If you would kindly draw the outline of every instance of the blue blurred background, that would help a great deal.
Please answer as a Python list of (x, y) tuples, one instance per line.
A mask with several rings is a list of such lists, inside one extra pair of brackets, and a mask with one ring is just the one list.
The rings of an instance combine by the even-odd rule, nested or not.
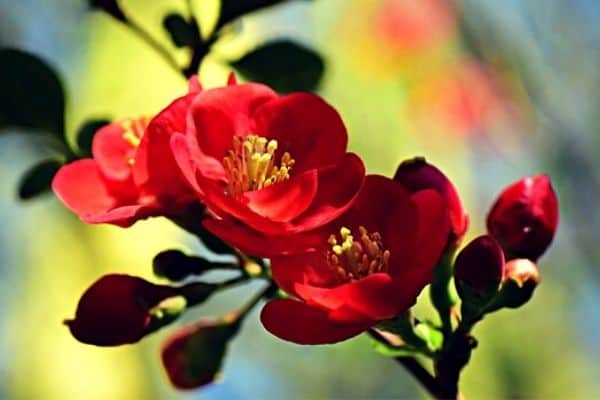
[[(392, 175), (400, 160), (422, 154), (453, 178), (471, 215), (470, 237), (483, 232), (486, 211), (501, 188), (522, 176), (545, 172), (551, 175), (561, 203), (560, 229), (551, 250), (540, 260), (543, 282), (532, 301), (519, 311), (505, 311), (489, 317), (474, 331), (480, 342), (461, 382), (466, 398), (600, 398), (600, 246), (600, 214), (597, 203), (600, 198), (600, 84), (600, 3), (593, 0), (460, 0), (317, 0), (290, 2), (245, 17), (203, 64), (200, 75), (206, 87), (222, 85), (229, 71), (220, 61), (237, 55), (268, 38), (291, 37), (320, 51), (328, 64), (320, 93), (339, 110), (350, 132), (350, 148), (364, 157), (369, 171)], [(397, 364), (372, 352), (368, 338), (360, 337), (335, 346), (303, 347), (281, 342), (264, 331), (254, 313), (233, 345), (224, 370), (224, 380), (201, 391), (180, 393), (170, 387), (160, 365), (158, 353), (166, 329), (134, 346), (105, 349), (82, 345), (74, 340), (60, 322), (73, 314), (80, 292), (105, 272), (125, 272), (151, 278), (151, 258), (160, 250), (173, 247), (202, 252), (202, 247), (165, 220), (143, 221), (126, 230), (108, 226), (85, 226), (51, 195), (25, 204), (15, 199), (17, 180), (26, 168), (47, 154), (38, 137), (11, 132), (0, 135), (0, 300), (2, 304), (0, 339), (0, 399), (41, 399), (394, 398), (424, 398), (422, 390)], [(0, 0), (0, 45), (26, 49), (47, 59), (63, 76), (67, 92), (67, 130), (72, 136), (79, 125), (90, 117), (117, 118), (158, 111), (187, 86), (148, 46), (107, 15), (88, 11), (83, 0)], [(122, 0), (123, 7), (182, 61), (189, 55), (171, 46), (160, 21), (169, 10), (185, 11), (185, 1)], [(204, 315), (218, 315), (236, 306), (253, 291), (251, 286), (224, 293), (179, 323)], [(214, 18), (215, 0), (195, 0), (194, 4), (201, 22)], [(431, 315), (424, 296), (417, 308), (417, 315)]]

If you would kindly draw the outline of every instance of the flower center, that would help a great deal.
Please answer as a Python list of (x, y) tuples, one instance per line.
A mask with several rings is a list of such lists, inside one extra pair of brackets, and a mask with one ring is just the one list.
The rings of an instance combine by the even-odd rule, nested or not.
[(363, 226), (358, 226), (359, 236), (356, 241), (349, 228), (343, 227), (340, 230), (340, 242), (334, 234), (330, 235), (328, 242), (331, 247), (327, 253), (327, 261), (330, 267), (332, 267), (340, 280), (345, 282), (347, 281), (360, 279), (374, 273), (388, 271), (390, 252), (389, 250), (384, 249), (381, 235), (377, 232), (371, 233)]
[(256, 135), (249, 135), (244, 138), (240, 136), (233, 136), (233, 147), (222, 160), (228, 180), (227, 192), (232, 196), (236, 196), (245, 192), (264, 188), (276, 183), (289, 179), (289, 174), (295, 162), (289, 153), (285, 152), (281, 157), (279, 166), (275, 165), (275, 155), (278, 145), (277, 140), (269, 140), (264, 137)]
[[(146, 129), (150, 121), (150, 118), (146, 116), (143, 116), (138, 118), (131, 118), (126, 120), (121, 123), (121, 127), (123, 128), (122, 138), (134, 149), (138, 148), (144, 135)], [(129, 156), (127, 159), (127, 163), (130, 165), (134, 165), (134, 156)]]

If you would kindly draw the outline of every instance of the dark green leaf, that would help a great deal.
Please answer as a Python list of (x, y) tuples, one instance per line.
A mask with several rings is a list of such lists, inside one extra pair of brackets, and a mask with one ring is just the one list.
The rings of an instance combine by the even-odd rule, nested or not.
[(58, 161), (52, 159), (43, 161), (29, 169), (24, 175), (20, 181), (18, 195), (20, 199), (25, 200), (33, 198), (46, 192), (50, 191), (52, 179), (62, 164)]
[(64, 92), (60, 81), (55, 71), (42, 60), (36, 56), (16, 49), (1, 49), (0, 54), (0, 113), (0, 129), (9, 126), (14, 126), (53, 133), (64, 141)]
[(119, 6), (118, 2), (115, 0), (88, 0), (89, 5), (93, 9), (98, 9), (102, 10), (110, 15), (120, 21), (125, 22), (127, 19), (125, 15)]
[(80, 127), (77, 134), (77, 144), (79, 151), (80, 155), (84, 157), (91, 157), (92, 151), (92, 146), (93, 138), (96, 132), (102, 127), (110, 123), (110, 120), (106, 119), (91, 119), (84, 122)]
[(319, 54), (310, 49), (288, 40), (282, 40), (269, 43), (247, 54), (240, 59), (232, 63), (233, 67), (249, 80), (265, 83), (281, 93), (296, 91), (312, 91), (316, 89), (322, 77), (324, 70), (324, 62)]
[(192, 46), (196, 42), (197, 36), (193, 25), (178, 14), (168, 14), (163, 21), (163, 26), (170, 36), (175, 46), (180, 47)]

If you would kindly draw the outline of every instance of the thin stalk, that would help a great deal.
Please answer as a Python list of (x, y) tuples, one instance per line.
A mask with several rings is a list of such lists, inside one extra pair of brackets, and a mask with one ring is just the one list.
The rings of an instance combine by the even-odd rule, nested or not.
[(171, 68), (179, 74), (181, 75), (182, 71), (175, 60), (167, 49), (163, 46), (152, 36), (137, 23), (128, 17), (127, 16), (125, 23), (137, 36), (145, 42), (156, 51)]
[[(408, 356), (401, 357), (395, 357), (394, 359), (397, 363), (405, 368), (427, 391), (433, 398), (439, 398), (439, 389), (435, 378), (416, 358)], [(389, 344), (388, 340), (382, 335), (374, 329), (370, 328), (367, 332), (369, 336), (378, 341), (384, 343)]]

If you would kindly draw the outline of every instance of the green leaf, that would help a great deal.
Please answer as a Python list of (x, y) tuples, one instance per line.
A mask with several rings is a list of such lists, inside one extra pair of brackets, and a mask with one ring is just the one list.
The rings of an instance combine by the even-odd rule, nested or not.
[(414, 331), (415, 335), (421, 338), (426, 344), (427, 348), (430, 352), (434, 352), (440, 350), (443, 344), (444, 337), (442, 333), (432, 325), (430, 323), (422, 322), (424, 323), (419, 323), (415, 326)]
[(163, 26), (170, 36), (172, 41), (176, 47), (180, 47), (193, 46), (197, 39), (199, 34), (195, 29), (193, 25), (178, 14), (168, 14), (163, 21)]
[(63, 87), (57, 74), (51, 67), (38, 57), (20, 50), (4, 48), (0, 50), (0, 110), (0, 129), (11, 126), (36, 130), (52, 133), (60, 138), (64, 143), (64, 115), (65, 103)]
[(102, 127), (110, 123), (110, 120), (101, 118), (99, 119), (91, 119), (84, 122), (80, 127), (77, 134), (77, 144), (79, 151), (80, 155), (84, 157), (92, 157), (92, 146), (93, 138), (96, 132)]
[(246, 78), (253, 81), (265, 83), (281, 93), (296, 91), (314, 91), (318, 86), (324, 71), (324, 62), (318, 53), (303, 46), (288, 40), (282, 40), (266, 44), (245, 55), (240, 59), (230, 64)]
[(376, 341), (373, 341), (373, 349), (377, 352), (387, 357), (405, 357), (418, 355), (423, 353), (418, 349), (408, 345), (396, 346), (388, 345), (384, 343)]
[(98, 9), (103, 11), (120, 21), (125, 22), (127, 21), (127, 19), (121, 8), (119, 6), (117, 0), (88, 0), (88, 3), (91, 9)]
[(59, 161), (52, 159), (43, 161), (29, 169), (23, 176), (19, 184), (18, 195), (20, 199), (25, 200), (33, 198), (50, 191), (52, 179), (58, 170), (62, 165)]

